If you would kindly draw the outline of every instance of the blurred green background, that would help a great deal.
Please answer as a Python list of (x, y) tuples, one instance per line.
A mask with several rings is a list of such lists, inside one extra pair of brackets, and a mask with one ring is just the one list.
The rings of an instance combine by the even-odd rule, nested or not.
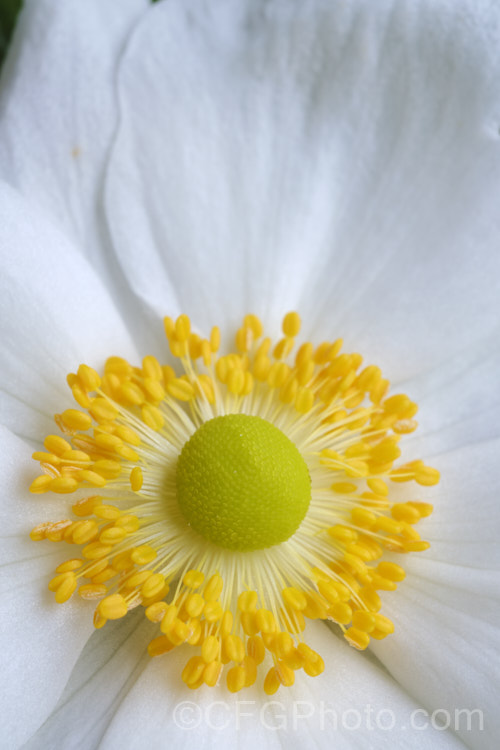
[(3, 63), (15, 24), (18, 13), (22, 5), (22, 0), (0, 0), (0, 68)]

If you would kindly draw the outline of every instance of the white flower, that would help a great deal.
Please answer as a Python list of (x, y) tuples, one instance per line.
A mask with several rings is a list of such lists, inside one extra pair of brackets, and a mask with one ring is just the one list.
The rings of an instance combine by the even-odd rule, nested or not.
[[(31, 1), (24, 12), (3, 76), (0, 129), (1, 379), (2, 438), (2, 636), (4, 700), (1, 742), (7, 747), (119, 748), (204, 746), (377, 747), (492, 747), (498, 732), (498, 529), (500, 515), (497, 502), (499, 323), (498, 187), (500, 174), (499, 12), (479, 0), (403, 2), (166, 1), (151, 7), (141, 0)], [(321, 624), (311, 629), (328, 666), (321, 678), (299, 681), (271, 707), (256, 687), (235, 697), (212, 691), (193, 694), (177, 681), (181, 656), (150, 661), (143, 649), (151, 636), (149, 624), (133, 614), (110, 631), (95, 632), (85, 602), (53, 603), (45, 584), (62, 553), (28, 541), (29, 528), (48, 517), (60, 517), (60, 500), (27, 495), (33, 471), (29, 453), (52, 428), (52, 415), (71, 405), (63, 380), (81, 361), (98, 366), (114, 352), (135, 361), (166, 349), (159, 323), (164, 314), (188, 313), (201, 330), (218, 323), (230, 334), (246, 312), (257, 312), (272, 328), (289, 308), (302, 311), (306, 335), (314, 341), (343, 334), (348, 346), (378, 364), (420, 404), (421, 428), (408, 442), (410, 458), (422, 455), (438, 466), (444, 480), (427, 494), (436, 506), (424, 529), (432, 549), (407, 561), (407, 580), (384, 607), (396, 624), (396, 633), (372, 648), (373, 657), (356, 653)], [(196, 729), (182, 729), (176, 705), (194, 699)], [(430, 718), (438, 719), (451, 724), (442, 732)], [(478, 711), (470, 720), (455, 710)]]

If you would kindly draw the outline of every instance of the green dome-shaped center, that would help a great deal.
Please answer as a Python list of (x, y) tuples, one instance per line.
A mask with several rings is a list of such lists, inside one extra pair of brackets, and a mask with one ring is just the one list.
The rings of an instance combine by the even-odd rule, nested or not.
[(218, 417), (203, 424), (185, 444), (178, 459), (177, 472), (177, 497), (183, 514), (193, 529), (216, 545), (233, 550), (246, 551), (265, 548), (285, 541), (296, 531), (306, 514), (311, 499), (311, 484), (307, 466), (295, 445), (274, 425), (259, 417), (237, 414)]

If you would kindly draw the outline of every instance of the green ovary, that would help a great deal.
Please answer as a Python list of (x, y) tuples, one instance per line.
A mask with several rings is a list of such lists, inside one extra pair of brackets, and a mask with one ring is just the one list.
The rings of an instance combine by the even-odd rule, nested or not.
[(232, 414), (215, 418), (203, 424), (185, 444), (178, 459), (177, 472), (177, 495), (180, 508), (191, 527), (202, 536), (220, 547), (241, 551), (262, 549), (284, 542), (298, 529), (307, 512), (311, 497), (311, 484), (307, 466), (295, 445), (275, 426), (262, 418), (239, 414)]

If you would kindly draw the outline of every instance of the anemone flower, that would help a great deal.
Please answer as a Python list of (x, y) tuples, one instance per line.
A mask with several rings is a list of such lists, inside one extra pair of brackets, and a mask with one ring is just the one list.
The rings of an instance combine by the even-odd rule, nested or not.
[[(490, 2), (432, 0), (391, 2), (167, 1), (152, 6), (141, 0), (66, 2), (27, 2), (3, 74), (0, 123), (2, 367), (2, 634), (4, 701), (2, 744), (9, 748), (117, 748), (209, 746), (491, 748), (498, 733), (498, 509), (494, 478), (498, 451), (499, 180), (500, 176), (499, 12)], [(244, 532), (222, 539), (199, 511), (192, 476), (206, 507), (225, 499), (225, 488), (211, 482), (251, 419), (268, 460), (279, 458), (286, 500), (252, 473), (237, 488), (251, 510), (235, 520), (247, 529), (261, 510), (269, 523), (259, 526), (254, 547), (238, 548)], [(180, 522), (175, 492), (185, 520), (180, 540), (170, 528), (172, 580), (149, 570), (126, 595), (111, 593), (97, 605), (95, 633), (90, 599), (107, 590), (107, 562), (70, 598), (76, 578), (65, 544), (29, 540), (46, 536), (108, 547), (136, 533), (133, 518), (140, 515), (143, 540), (111, 560), (126, 582), (148, 558), (156, 533)], [(221, 631), (233, 675), (217, 683), (219, 666), (199, 681), (200, 656), (183, 672), (188, 646), (200, 612), (216, 611), (217, 570), (232, 578), (241, 574), (238, 616), (253, 645), (244, 658), (237, 637)], [(346, 629), (344, 590), (362, 598), (356, 576), (382, 588), (383, 620), (373, 605), (353, 613), (354, 628)], [(263, 597), (288, 580), (285, 607), (256, 616), (252, 576), (263, 579)], [(255, 346), (263, 325), (278, 340), (271, 395), (267, 370), (262, 377)], [(272, 675), (241, 692), (261, 643), (273, 654)], [(324, 364), (335, 391), (318, 408), (311, 377)], [(385, 539), (383, 567), (366, 569), (372, 529)], [(307, 623), (305, 640), (324, 660), (289, 644), (306, 612), (320, 621)], [(324, 578), (325, 528), (335, 552), (358, 539), (349, 556), (335, 557)], [(178, 590), (174, 636), (165, 599), (167, 583)], [(302, 575), (309, 558), (319, 565), (316, 597)], [(417, 525), (430, 550), (407, 530), (432, 502), (435, 511)], [(356, 512), (356, 523), (323, 520), (334, 503), (335, 513)], [(214, 574), (200, 594), (185, 592), (201, 585), (199, 558)], [(272, 509), (245, 491), (246, 480), (273, 499)], [(300, 321), (290, 309), (301, 312), (304, 347), (289, 355)], [(328, 500), (320, 486), (328, 469), (336, 481)], [(219, 353), (214, 375), (198, 375), (196, 361), (210, 367)], [(205, 652), (220, 642), (204, 624)], [(371, 400), (366, 408), (355, 402), (362, 383)], [(396, 627), (386, 639), (374, 637), (390, 620)], [(374, 363), (392, 379), (392, 399)], [(233, 472), (245, 474), (240, 454), (232, 457)], [(420, 427), (413, 433), (416, 406), (402, 392), (419, 402)], [(401, 437), (403, 469), (392, 467)], [(32, 451), (47, 470), (38, 481)], [(243, 573), (233, 561), (246, 555), (249, 562)], [(231, 437), (218, 432), (220, 424), (235, 426)], [(202, 429), (215, 430), (204, 451)], [(175, 483), (162, 464), (179, 467)], [(376, 442), (389, 426), (397, 436)], [(407, 578), (395, 588), (403, 564)], [(186, 374), (173, 364), (178, 354)]]

